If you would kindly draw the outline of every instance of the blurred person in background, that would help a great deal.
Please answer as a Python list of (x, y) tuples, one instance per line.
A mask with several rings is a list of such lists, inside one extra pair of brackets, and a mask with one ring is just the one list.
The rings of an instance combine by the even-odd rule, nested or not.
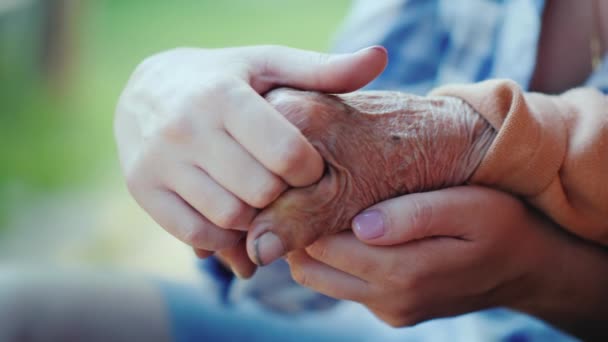
[[(589, 196), (588, 187), (604, 197), (602, 149), (606, 138), (606, 92), (608, 88), (608, 64), (604, 57), (608, 41), (608, 5), (598, 2), (519, 1), (474, 1), (459, 4), (443, 1), (356, 2), (336, 50), (350, 51), (378, 43), (387, 48), (391, 63), (378, 78), (386, 63), (385, 51), (377, 47), (333, 56), (280, 47), (254, 47), (213, 50), (179, 49), (153, 56), (140, 65), (123, 94), (117, 111), (116, 130), (122, 164), (134, 197), (164, 228), (195, 248), (201, 258), (216, 253), (224, 264), (211, 259), (201, 265), (217, 279), (216, 287), (195, 288), (158, 280), (133, 280), (132, 286), (119, 289), (94, 282), (45, 284), (45, 291), (22, 285), (36, 282), (36, 277), (11, 277), (5, 322), (9, 336), (71, 337), (130, 338), (192, 340), (196, 338), (282, 340), (461, 339), (572, 340), (567, 335), (530, 316), (492, 307), (502, 306), (526, 312), (573, 334), (587, 338), (605, 336), (607, 265), (605, 233), (591, 229), (605, 212), (605, 198)], [(320, 157), (302, 135), (259, 96), (280, 85), (329, 93), (355, 91), (373, 80), (368, 89), (395, 90), (424, 95), (447, 83), (468, 83), (472, 86), (441, 88), (433, 93), (460, 97), (477, 109), (499, 131), (493, 147), (517, 142), (504, 136), (539, 137), (530, 143), (539, 149), (540, 161), (531, 152), (529, 170), (482, 183), (522, 194), (548, 217), (542, 216), (513, 196), (487, 188), (467, 186), (399, 197), (374, 205), (392, 223), (379, 238), (365, 232), (370, 217), (360, 219), (354, 230), (361, 242), (350, 233), (323, 238), (306, 251), (290, 255), (289, 262), (296, 280), (320, 292), (362, 303), (340, 302), (295, 287), (283, 262), (274, 263), (258, 271), (252, 281), (234, 283), (225, 263), (243, 278), (251, 276), (256, 266), (248, 260), (247, 251), (260, 264), (268, 264), (288, 250), (251, 251), (252, 237), (243, 238), (243, 232), (259, 210), (273, 203), (289, 187), (303, 187), (318, 181), (324, 167)], [(540, 186), (534, 179), (547, 168), (569, 170), (558, 179), (567, 189)], [(412, 239), (473, 236), (470, 249), (451, 248), (440, 239), (418, 244)], [(465, 314), (404, 329), (391, 329), (371, 318), (365, 307), (393, 326), (408, 326), (435, 318)], [(377, 292), (354, 296), (359, 280), (377, 285)], [(581, 204), (596, 208), (578, 215), (559, 212)], [(567, 206), (555, 199), (566, 189), (577, 194)], [(422, 203), (433, 212), (428, 223), (416, 212)], [(288, 247), (298, 247), (301, 232), (294, 232)], [(382, 264), (391, 260), (399, 260), (406, 271)], [(391, 284), (395, 272), (409, 278)], [(579, 157), (589, 151), (597, 156), (590, 161)], [(573, 236), (556, 229), (558, 225), (580, 236)], [(510, 124), (520, 131), (502, 134)], [(512, 81), (477, 82), (501, 77)], [(584, 168), (590, 175), (581, 176), (580, 162)], [(295, 147), (299, 154), (284, 155)], [(510, 159), (508, 148), (501, 159)], [(348, 265), (339, 259), (348, 254)]]

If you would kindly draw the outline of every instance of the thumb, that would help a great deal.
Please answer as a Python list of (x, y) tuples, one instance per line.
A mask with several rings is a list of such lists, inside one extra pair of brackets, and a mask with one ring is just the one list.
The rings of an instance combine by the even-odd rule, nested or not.
[(323, 235), (335, 233), (348, 228), (350, 220), (356, 212), (347, 209), (337, 210), (336, 206), (340, 205), (344, 202), (340, 200), (333, 194), (337, 193), (338, 182), (332, 181), (333, 177), (325, 177), (319, 183), (303, 188), (294, 188), (289, 190), (278, 199), (256, 216), (251, 225), (247, 237), (247, 252), (251, 260), (259, 265), (265, 265), (270, 263), (287, 253), (291, 251), (307, 247)]
[[(502, 195), (494, 190), (472, 186), (463, 186), (429, 192), (412, 194), (394, 198), (377, 204), (364, 211), (355, 217), (352, 222), (353, 231), (359, 240), (371, 245), (396, 245), (415, 240), (438, 236), (448, 237), (465, 238), (479, 226), (496, 220), (496, 211), (501, 212), (502, 201), (513, 202), (512, 196)], [(488, 211), (489, 206), (497, 208)]]
[(329, 93), (340, 93), (354, 91), (368, 84), (384, 70), (388, 62), (387, 51), (384, 47), (374, 46), (349, 54), (325, 54), (280, 46), (260, 47), (259, 52), (253, 55), (253, 70), (251, 76), (253, 88), (259, 93), (264, 93), (274, 87), (285, 86), (306, 90), (311, 90)]

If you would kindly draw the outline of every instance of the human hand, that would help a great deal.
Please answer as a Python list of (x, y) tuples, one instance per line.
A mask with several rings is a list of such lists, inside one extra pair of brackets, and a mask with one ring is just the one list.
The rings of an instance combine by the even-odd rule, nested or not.
[(288, 251), (305, 247), (323, 235), (337, 232), (348, 228), (353, 217), (362, 210), (380, 201), (400, 195), (462, 184), (471, 176), (483, 157), (493, 138), (495, 132), (488, 123), (468, 105), (460, 99), (448, 97), (421, 97), (395, 92), (358, 92), (337, 96), (278, 88), (267, 95), (268, 101), (303, 133), (322, 155), (326, 164), (325, 173), (321, 180), (311, 186), (290, 189), (257, 216), (252, 223), (247, 238), (247, 247), (250, 258), (258, 264), (268, 264)]
[(326, 55), (277, 46), (260, 46), (211, 50), (183, 48), (161, 53), (147, 59), (138, 66), (122, 94), (116, 110), (115, 132), (122, 169), (132, 196), (158, 223), (174, 236), (197, 249), (200, 256), (208, 256), (213, 251), (230, 248), (236, 253), (246, 257), (244, 246), (235, 247), (256, 212), (277, 198), (289, 186), (306, 186), (317, 180), (322, 174), (323, 160), (302, 134), (259, 95), (277, 86), (288, 86), (327, 92), (340, 92), (356, 90), (376, 77), (386, 65), (386, 51), (377, 47), (346, 55)]
[[(411, 325), (430, 319), (461, 314), (489, 307), (505, 306), (540, 317), (572, 333), (589, 338), (608, 335), (605, 329), (608, 296), (605, 290), (608, 285), (608, 254), (605, 250), (569, 235), (510, 195), (490, 189), (474, 186), (466, 186), (398, 197), (373, 206), (354, 220), (353, 231), (323, 237), (307, 248), (289, 254), (288, 259), (294, 279), (303, 285), (333, 297), (357, 301), (365, 305), (381, 319), (395, 327)], [(379, 216), (383, 221), (371, 219)]]

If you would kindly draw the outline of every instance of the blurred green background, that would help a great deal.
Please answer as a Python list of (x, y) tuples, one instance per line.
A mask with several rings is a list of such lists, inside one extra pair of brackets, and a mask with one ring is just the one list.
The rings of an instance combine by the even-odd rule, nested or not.
[(132, 70), (145, 57), (159, 51), (179, 46), (219, 47), (260, 44), (282, 44), (306, 49), (327, 50), (333, 34), (348, 10), (349, 0), (293, 0), (187, 0), (175, 1), (153, 0), (89, 0), (1, 0), (0, 5), (0, 133), (2, 140), (0, 148), (0, 260), (119, 264), (154, 269), (164, 262), (168, 271), (176, 263), (166, 261), (170, 249), (175, 257), (190, 257), (189, 251), (155, 226), (130, 199), (122, 184), (117, 162), (112, 132), (113, 110), (118, 97)]

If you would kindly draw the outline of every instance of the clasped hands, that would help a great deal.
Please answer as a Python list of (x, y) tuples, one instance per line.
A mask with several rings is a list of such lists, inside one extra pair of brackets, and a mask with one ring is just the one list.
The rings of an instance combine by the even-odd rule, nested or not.
[[(456, 98), (427, 98), (392, 92), (357, 92), (344, 95), (324, 95), (355, 91), (376, 77), (386, 65), (386, 51), (376, 47), (345, 55), (325, 55), (281, 47), (269, 46), (212, 50), (179, 48), (149, 58), (138, 67), (121, 97), (116, 111), (115, 130), (123, 172), (132, 196), (166, 230), (195, 249), (201, 258), (215, 253), (244, 278), (252, 274), (256, 264), (266, 264), (286, 254), (295, 280), (327, 295), (362, 302), (386, 322), (396, 326), (409, 325), (430, 318), (461, 313), (496, 305), (525, 306), (521, 289), (531, 292), (539, 283), (534, 275), (547, 268), (548, 250), (556, 238), (544, 230), (548, 224), (513, 197), (493, 190), (471, 186), (435, 190), (462, 184), (472, 175), (492, 140), (494, 131), (470, 106)], [(282, 86), (318, 91), (306, 92), (274, 88)]]
[[(518, 266), (534, 257), (534, 240), (529, 240), (526, 247), (517, 238), (532, 234), (519, 232), (543, 222), (516, 199), (504, 193), (476, 186), (453, 187), (465, 182), (475, 170), (493, 137), (493, 130), (467, 105), (456, 99), (419, 97), (393, 92), (357, 92), (339, 96), (277, 88), (266, 95), (266, 100), (301, 131), (320, 153), (326, 163), (322, 178), (310, 186), (289, 188), (253, 218), (245, 243), (217, 252), (221, 259), (238, 273), (250, 275), (256, 267), (245, 255), (245, 248), (255, 264), (264, 265), (285, 254), (294, 278), (298, 283), (335, 298), (357, 301), (364, 304), (381, 319), (395, 327), (411, 325), (431, 318), (448, 316), (494, 306), (517, 303), (510, 290), (531, 286), (522, 281), (525, 273)], [(511, 255), (513, 246), (518, 246), (520, 256)], [(504, 262), (511, 259), (513, 268)]]

